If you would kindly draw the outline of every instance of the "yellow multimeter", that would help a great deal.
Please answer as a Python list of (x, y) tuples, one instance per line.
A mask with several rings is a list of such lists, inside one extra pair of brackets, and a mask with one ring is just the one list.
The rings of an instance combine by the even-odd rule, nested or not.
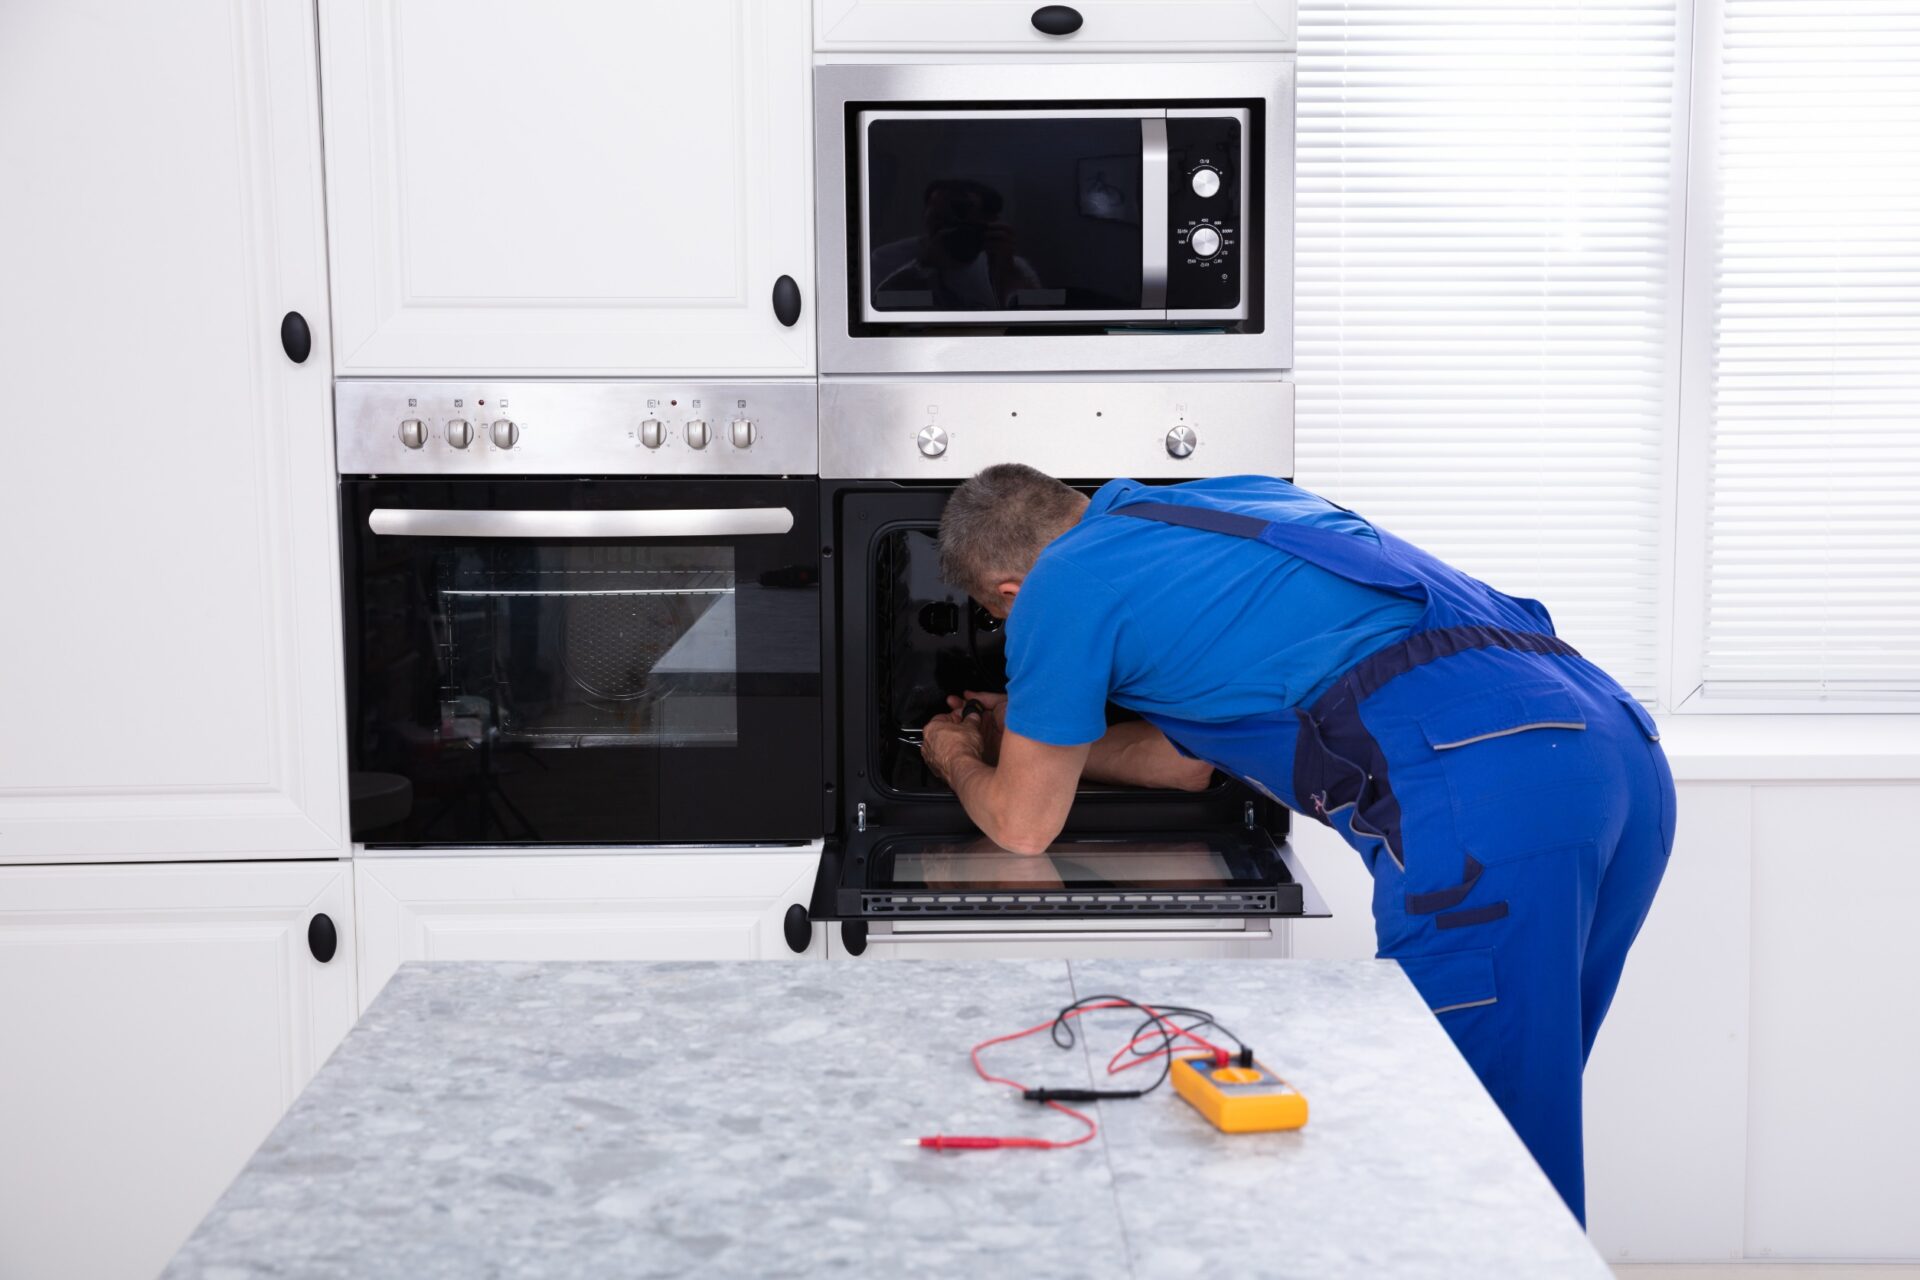
[(1308, 1110), (1306, 1098), (1259, 1063), (1222, 1065), (1212, 1056), (1177, 1057), (1170, 1066), (1170, 1079), (1176, 1091), (1217, 1128), (1226, 1133), (1260, 1132), (1298, 1129), (1307, 1122)]

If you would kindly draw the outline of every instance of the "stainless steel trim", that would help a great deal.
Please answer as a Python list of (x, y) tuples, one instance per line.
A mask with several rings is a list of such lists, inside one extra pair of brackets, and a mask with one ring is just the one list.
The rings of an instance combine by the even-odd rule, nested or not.
[(1141, 120), (1142, 146), (1141, 228), (1142, 244), (1142, 307), (1151, 309), (1166, 308), (1169, 234), (1168, 219), (1169, 182), (1167, 129), (1165, 118)]
[[(1160, 63), (1077, 58), (1058, 62), (1031, 55), (1001, 62), (834, 60), (815, 66), (816, 266), (820, 368), (824, 374), (917, 374), (1008, 373), (1068, 369), (1087, 374), (1209, 370), (1269, 374), (1288, 369), (1293, 358), (1294, 57), (1279, 54), (1250, 59)], [(1091, 335), (956, 333), (922, 336), (855, 337), (851, 329), (863, 316), (849, 283), (850, 255), (866, 252), (847, 205), (862, 175), (846, 170), (850, 162), (862, 167), (859, 129), (849, 148), (849, 105), (880, 107), (915, 102), (1103, 101), (1263, 100), (1267, 106), (1263, 149), (1247, 159), (1264, 173), (1264, 215), (1253, 231), (1262, 245), (1263, 333), (1127, 332)], [(1181, 320), (1231, 319), (1183, 311)]]
[[(700, 381), (670, 380), (500, 380), (483, 378), (337, 379), (334, 385), (336, 461), (342, 475), (581, 476), (809, 476), (817, 471), (817, 383), (808, 379)], [(735, 417), (753, 420), (752, 447), (737, 447), (723, 431), (700, 450), (687, 446), (683, 431), (689, 418), (724, 423)], [(422, 448), (409, 450), (399, 438), (399, 423), (410, 418), (423, 421), (427, 437)], [(518, 429), (511, 449), (494, 446), (488, 426), (497, 417), (512, 420)], [(646, 421), (661, 423), (657, 443), (649, 447), (643, 433)], [(449, 437), (456, 422), (471, 431), (464, 449)]]
[(478, 538), (661, 538), (777, 535), (789, 532), (793, 526), (792, 512), (786, 508), (727, 508), (627, 510), (467, 510), (375, 508), (368, 517), (370, 531), (379, 535)]
[(1147, 928), (1130, 930), (938, 931), (890, 933), (869, 930), (868, 945), (936, 942), (990, 943), (1103, 941), (1184, 942), (1215, 941), (1266, 941), (1274, 937), (1271, 927), (1263, 929), (1226, 930), (1155, 930)]
[[(1097, 381), (1020, 380), (1004, 378), (935, 381), (822, 378), (820, 391), (821, 433), (820, 475), (828, 479), (963, 479), (996, 462), (1021, 462), (1057, 476), (1076, 479), (1183, 479), (1226, 474), (1291, 475), (1294, 463), (1294, 386), (1289, 381), (1165, 379)], [(1171, 457), (1167, 448), (1167, 432), (1181, 425), (1192, 429), (1196, 446), (1187, 458)], [(937, 456), (925, 456), (917, 437), (930, 424), (946, 431), (947, 447)]]

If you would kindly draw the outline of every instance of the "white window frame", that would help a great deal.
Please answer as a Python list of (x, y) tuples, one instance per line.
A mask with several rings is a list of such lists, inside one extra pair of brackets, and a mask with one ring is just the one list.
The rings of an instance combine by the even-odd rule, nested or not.
[(1671, 562), (1660, 588), (1662, 631), (1668, 635), (1661, 686), (1662, 708), (1681, 714), (1913, 714), (1920, 711), (1920, 694), (1895, 691), (1861, 692), (1811, 690), (1768, 694), (1708, 692), (1705, 681), (1708, 518), (1708, 491), (1712, 429), (1714, 218), (1718, 197), (1717, 99), (1724, 26), (1722, 0), (1682, 0), (1677, 15), (1677, 65), (1686, 71), (1685, 93), (1675, 92), (1678, 115), (1673, 155), (1682, 168), (1674, 245), (1679, 274), (1670, 334), (1677, 381), (1663, 464), (1670, 479), (1662, 529), (1670, 533)]

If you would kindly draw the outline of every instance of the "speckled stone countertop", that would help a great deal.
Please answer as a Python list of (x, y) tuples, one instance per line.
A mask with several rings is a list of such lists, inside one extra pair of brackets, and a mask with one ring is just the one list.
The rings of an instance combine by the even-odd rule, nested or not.
[[(1607, 1270), (1396, 966), (1384, 962), (848, 962), (405, 965), (169, 1266), (166, 1277), (567, 1277), (904, 1275), (1609, 1276)], [(1104, 992), (1209, 1008), (1309, 1097), (1311, 1122), (1298, 1133), (1222, 1136), (1172, 1092), (1099, 1105), (1100, 1138), (1076, 1150), (934, 1153), (909, 1142), (934, 1132), (1075, 1136), (1079, 1127), (974, 1078), (966, 1052), (976, 1040), (1042, 1021), (1077, 996)], [(993, 1068), (1027, 1083), (1086, 1086), (1133, 1023), (1123, 1014), (1098, 1014), (1078, 1048), (1061, 1051), (1044, 1034), (990, 1051)]]

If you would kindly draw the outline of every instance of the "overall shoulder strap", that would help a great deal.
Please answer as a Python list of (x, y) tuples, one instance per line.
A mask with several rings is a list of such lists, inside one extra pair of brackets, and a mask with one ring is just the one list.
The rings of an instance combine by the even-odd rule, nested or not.
[(1355, 583), (1422, 599), (1428, 596), (1427, 586), (1394, 557), (1378, 534), (1373, 538), (1287, 521), (1270, 521), (1250, 515), (1182, 504), (1140, 502), (1115, 508), (1109, 513), (1202, 530), (1264, 543)]

